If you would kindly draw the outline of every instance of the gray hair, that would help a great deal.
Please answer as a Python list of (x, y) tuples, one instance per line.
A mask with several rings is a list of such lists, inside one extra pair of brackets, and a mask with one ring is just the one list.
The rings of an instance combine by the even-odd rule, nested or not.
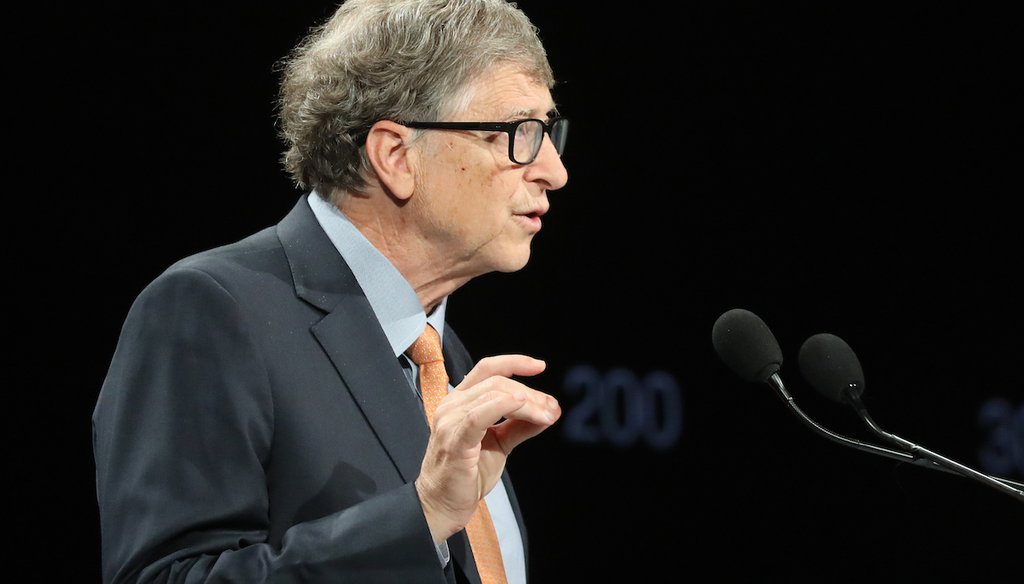
[(299, 188), (315, 188), (324, 197), (364, 187), (369, 167), (364, 148), (365, 135), (374, 122), (384, 119), (400, 121), (435, 121), (457, 113), (470, 102), (469, 85), (495, 65), (507, 63), (519, 67), (524, 74), (552, 89), (555, 79), (536, 28), (515, 3), (504, 0), (346, 0), (326, 22), (316, 27), (279, 64), (283, 72), (278, 101), (279, 134), (288, 146), (281, 161)]

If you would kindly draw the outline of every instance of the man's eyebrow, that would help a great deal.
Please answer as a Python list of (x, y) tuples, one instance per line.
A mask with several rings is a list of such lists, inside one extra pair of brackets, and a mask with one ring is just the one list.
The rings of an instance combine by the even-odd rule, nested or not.
[(510, 112), (510, 114), (505, 118), (510, 121), (523, 119), (533, 117), (533, 110), (522, 108), (517, 110)]
[[(505, 120), (512, 121), (536, 117), (535, 110), (523, 108), (510, 113)], [(543, 116), (548, 120), (558, 116), (557, 108), (550, 108)]]

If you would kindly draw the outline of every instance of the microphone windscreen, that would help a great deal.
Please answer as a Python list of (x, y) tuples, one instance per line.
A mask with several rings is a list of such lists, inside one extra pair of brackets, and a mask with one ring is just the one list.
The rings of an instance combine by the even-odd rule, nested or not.
[(825, 396), (840, 403), (846, 403), (848, 399), (847, 391), (852, 392), (853, 398), (859, 398), (864, 390), (864, 377), (859, 360), (848, 344), (838, 336), (828, 333), (819, 333), (808, 338), (800, 348), (798, 356), (799, 367), (802, 375), (807, 382)]
[(782, 351), (776, 339), (766, 324), (756, 315), (744, 309), (736, 308), (723, 313), (715, 322), (712, 333), (713, 346), (720, 359), (736, 374), (744, 380), (754, 382), (767, 382), (771, 375), (779, 371), (783, 360)]

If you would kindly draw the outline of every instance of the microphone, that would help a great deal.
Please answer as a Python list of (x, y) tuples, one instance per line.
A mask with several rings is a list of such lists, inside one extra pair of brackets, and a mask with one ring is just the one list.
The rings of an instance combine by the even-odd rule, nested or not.
[(797, 405), (786, 389), (779, 373), (783, 360), (782, 351), (775, 337), (761, 318), (748, 310), (736, 308), (725, 312), (715, 321), (712, 332), (712, 343), (720, 359), (738, 376), (745, 381), (768, 383), (795, 416), (821, 436), (845, 446), (900, 461), (952, 472), (926, 459), (922, 459), (902, 451), (893, 450), (843, 436), (825, 428), (806, 415)]
[(736, 308), (725, 312), (715, 321), (712, 332), (712, 340), (715, 351), (725, 364), (742, 379), (749, 382), (766, 382), (781, 369), (783, 358), (781, 349), (776, 339), (763, 320), (751, 312), (743, 309)]
[(800, 348), (798, 356), (799, 367), (806, 381), (830, 400), (852, 407), (872, 432), (884, 440), (918, 457), (922, 457), (965, 477), (972, 478), (1024, 501), (1024, 492), (1018, 488), (1024, 486), (1007, 479), (987, 475), (920, 446), (880, 428), (871, 417), (861, 399), (865, 386), (863, 371), (857, 356), (844, 340), (833, 334), (819, 333), (808, 338)]

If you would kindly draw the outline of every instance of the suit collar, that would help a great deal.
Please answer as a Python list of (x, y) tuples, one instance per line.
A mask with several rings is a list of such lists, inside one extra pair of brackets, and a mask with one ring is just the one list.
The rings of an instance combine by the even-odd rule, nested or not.
[(331, 312), (346, 293), (359, 292), (356, 280), (318, 223), (306, 200), (308, 195), (303, 195), (292, 209), (277, 226), (278, 236), (282, 244), (291, 272), (297, 295), (301, 298), (325, 312)]
[(310, 329), (344, 381), (344, 386), (365, 416), (405, 482), (410, 482), (418, 476), (429, 433), (419, 400), (410, 386), (370, 305), (350, 270), (315, 218), (304, 195), (276, 228), (288, 261), (297, 296), (328, 314)]

